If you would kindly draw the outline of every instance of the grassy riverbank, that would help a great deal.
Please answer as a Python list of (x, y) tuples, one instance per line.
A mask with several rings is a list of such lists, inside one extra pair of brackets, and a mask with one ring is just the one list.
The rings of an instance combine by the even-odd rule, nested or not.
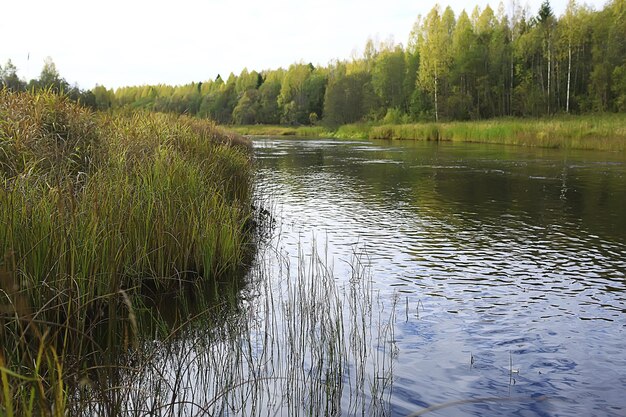
[(428, 123), (393, 125), (359, 124), (345, 125), (335, 129), (320, 127), (306, 127), (250, 126), (234, 127), (235, 131), (247, 135), (263, 135), (276, 136), (287, 135), (307, 137), (331, 137), (349, 139), (437, 140), (446, 141), (493, 143), (510, 145), (615, 151), (626, 152), (626, 117), (622, 114), (601, 114), (603, 115), (565, 116), (546, 119), (500, 119), (464, 122)]
[(241, 135), (250, 136), (291, 136), (307, 138), (330, 138), (353, 139), (368, 139), (374, 125), (362, 123), (364, 124), (349, 124), (334, 128), (323, 126), (291, 126), (269, 125), (255, 125), (229, 126), (229, 129)]
[(319, 126), (291, 126), (269, 125), (260, 125), (229, 126), (229, 128), (238, 134), (250, 136), (286, 136), (309, 137), (329, 137), (334, 134), (334, 130)]
[[(247, 224), (250, 217), (251, 173), (246, 139), (226, 134), (211, 123), (189, 118), (147, 113), (96, 114), (54, 94), (15, 94), (0, 90), (0, 257), (0, 346), (0, 415), (62, 415), (67, 394), (65, 387), (95, 348), (132, 343), (138, 326), (134, 308), (141, 303), (140, 291), (147, 287), (163, 291), (180, 288), (183, 284), (225, 277), (239, 268), (248, 242)], [(103, 323), (109, 332), (104, 341), (96, 336)]]

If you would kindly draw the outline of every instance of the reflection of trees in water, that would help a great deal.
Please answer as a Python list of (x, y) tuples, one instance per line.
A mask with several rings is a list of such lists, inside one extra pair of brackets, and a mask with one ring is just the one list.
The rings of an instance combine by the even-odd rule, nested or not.
[(350, 192), (360, 194), (359, 201), (370, 202), (374, 209), (388, 210), (401, 204), (408, 205), (421, 215), (432, 216), (454, 222), (460, 218), (490, 222), (504, 214), (516, 215), (535, 225), (572, 223), (583, 227), (590, 233), (626, 242), (626, 217), (620, 215), (626, 204), (626, 176), (623, 162), (593, 162), (593, 158), (615, 158), (610, 155), (591, 152), (578, 152), (469, 144), (439, 144), (381, 141), (374, 145), (335, 143), (331, 146), (320, 145), (316, 148), (312, 145), (284, 146), (287, 156), (268, 163), (277, 169), (296, 174), (285, 177), (292, 184), (307, 180), (317, 169), (338, 184), (350, 184)]

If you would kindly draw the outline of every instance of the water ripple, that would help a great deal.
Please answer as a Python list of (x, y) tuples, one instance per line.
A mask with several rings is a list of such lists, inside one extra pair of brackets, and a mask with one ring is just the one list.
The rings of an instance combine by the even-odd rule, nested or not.
[[(626, 327), (626, 208), (626, 164), (602, 153), (595, 162), (593, 153), (575, 155), (549, 151), (496, 147), (424, 144), (379, 145), (366, 142), (256, 140), (259, 193), (271, 195), (282, 226), (281, 238), (287, 248), (318, 242), (341, 269), (356, 249), (370, 262), (377, 291), (389, 300), (400, 295), (399, 311), (408, 319), (395, 332), (399, 350), (392, 403), (393, 413), (402, 414), (455, 399), (478, 397), (524, 397), (529, 401), (462, 405), (446, 410), (445, 415), (619, 415), (626, 406), (622, 391), (626, 383), (626, 356), (623, 343)], [(533, 396), (546, 394), (552, 401), (532, 401)]]

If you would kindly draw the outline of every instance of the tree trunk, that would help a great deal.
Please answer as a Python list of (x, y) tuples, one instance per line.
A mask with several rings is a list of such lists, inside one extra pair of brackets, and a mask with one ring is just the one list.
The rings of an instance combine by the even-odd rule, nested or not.
[(514, 62), (513, 58), (511, 55), (510, 76), (510, 82), (509, 103), (509, 115), (513, 115), (513, 106), (514, 76)]
[(438, 74), (437, 70), (435, 70), (434, 89), (435, 113), (436, 122), (438, 122)]
[(570, 93), (571, 71), (572, 56), (571, 45), (571, 40), (568, 45), (568, 68), (567, 83), (566, 104), (566, 113), (569, 113)]
[(435, 110), (435, 114), (436, 122), (438, 122), (438, 80), (436, 76), (435, 79), (435, 87), (434, 92)]
[(547, 110), (548, 114), (550, 114), (551, 106), (551, 54), (550, 41), (548, 41), (548, 56), (547, 77)]

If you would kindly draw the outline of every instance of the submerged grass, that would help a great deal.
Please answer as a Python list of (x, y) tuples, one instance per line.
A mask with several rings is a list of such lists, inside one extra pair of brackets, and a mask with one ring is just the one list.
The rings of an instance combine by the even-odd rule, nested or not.
[(395, 317), (383, 318), (375, 316), (382, 302), (373, 290), (367, 267), (358, 257), (353, 258), (351, 276), (336, 276), (326, 260), (314, 249), (308, 253), (301, 249), (293, 258), (269, 246), (251, 273), (252, 282), (234, 308), (216, 306), (207, 309), (199, 320), (190, 321), (161, 341), (146, 340), (133, 356), (130, 366), (116, 368), (110, 377), (108, 390), (95, 396), (98, 388), (90, 385), (76, 392), (68, 409), (72, 415), (181, 416), (216, 415), (259, 416), (264, 415), (312, 416), (333, 415), (388, 415), (393, 376), (392, 372)]
[(163, 292), (189, 283), (226, 276), (239, 268), (246, 249), (250, 212), (251, 170), (246, 140), (226, 133), (209, 123), (188, 118), (146, 113), (120, 114), (95, 114), (53, 93), (15, 94), (0, 90), (0, 253), (5, 255), (0, 267), (0, 373), (2, 384), (0, 415), (64, 415), (67, 379), (76, 374), (88, 357), (136, 341), (137, 323), (135, 309), (142, 304), (140, 293), (146, 286)]

